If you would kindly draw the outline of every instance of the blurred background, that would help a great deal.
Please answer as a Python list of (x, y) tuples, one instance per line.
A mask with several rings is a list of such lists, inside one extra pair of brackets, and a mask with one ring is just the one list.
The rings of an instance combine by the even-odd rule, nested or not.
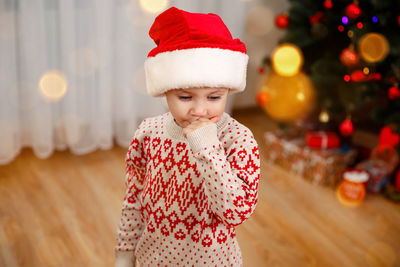
[(246, 44), (249, 60), (246, 91), (229, 96), (226, 112), (252, 130), (260, 148), (261, 170), (258, 207), (251, 218), (236, 229), (246, 266), (400, 266), (400, 171), (399, 167), (400, 137), (400, 3), (396, 0), (140, 0), (0, 0), (0, 266), (112, 266), (115, 237), (124, 191), (124, 155), (135, 131), (142, 120), (168, 111), (164, 98), (152, 98), (146, 94), (143, 64), (149, 52), (155, 45), (147, 34), (156, 15), (172, 6), (191, 12), (216, 13), (221, 17), (235, 38), (239, 38)]
[(68, 149), (75, 154), (83, 154), (100, 149), (110, 149), (114, 143), (127, 147), (133, 132), (144, 118), (166, 112), (166, 106), (162, 99), (156, 99), (146, 95), (145, 81), (143, 63), (148, 53), (155, 45), (148, 35), (149, 29), (156, 15), (172, 5), (193, 12), (214, 12), (221, 16), (235, 37), (247, 40), (250, 59), (249, 69), (248, 90), (240, 97), (230, 99), (227, 110), (231, 111), (233, 107), (243, 107), (255, 105), (257, 70), (261, 58), (274, 46), (280, 33), (273, 25), (272, 15), (287, 4), (279, 1), (271, 1), (268, 6), (258, 11), (253, 1), (131, 1), (127, 0), (107, 1), (73, 1), (39, 0), (35, 1), (2, 0), (0, 4), (0, 23), (1, 63), (0, 82), (1, 86), (0, 153), (0, 164), (7, 164), (17, 156), (22, 147), (31, 147), (37, 157), (47, 158), (56, 150)]

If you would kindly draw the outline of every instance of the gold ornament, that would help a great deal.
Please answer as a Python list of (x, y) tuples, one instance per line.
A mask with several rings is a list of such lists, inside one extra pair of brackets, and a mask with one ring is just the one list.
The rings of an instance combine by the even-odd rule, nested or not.
[(362, 58), (366, 61), (372, 63), (378, 62), (384, 59), (387, 55), (389, 51), (389, 44), (387, 40), (382, 34), (376, 33), (369, 33), (362, 36), (358, 44), (359, 50), (359, 52)]
[(330, 118), (329, 113), (327, 112), (328, 111), (324, 109), (324, 111), (323, 109), (319, 115), (319, 118), (320, 122), (325, 123), (329, 122)]
[(291, 76), (296, 75), (299, 71), (303, 63), (303, 56), (301, 50), (296, 46), (292, 44), (287, 43), (280, 45), (273, 51), (272, 56), (272, 64), (275, 71), (279, 74), (283, 76)]
[(266, 81), (261, 90), (268, 94), (269, 98), (267, 104), (263, 107), (272, 118), (280, 121), (291, 122), (306, 117), (313, 108), (314, 96), (314, 88), (307, 75), (301, 72), (293, 76), (287, 77), (279, 75), (275, 72), (271, 71)]

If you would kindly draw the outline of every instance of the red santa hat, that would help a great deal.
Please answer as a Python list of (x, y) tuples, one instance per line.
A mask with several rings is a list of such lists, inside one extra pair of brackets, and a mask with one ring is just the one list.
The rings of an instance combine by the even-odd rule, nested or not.
[(246, 74), (248, 59), (245, 44), (238, 39), (233, 39), (231, 33), (218, 15), (214, 14), (191, 13), (172, 7), (157, 16), (148, 33), (157, 46), (151, 50), (145, 62), (145, 68), (147, 91), (152, 96), (162, 96), (165, 92), (173, 89), (201, 87), (222, 87), (229, 88), (233, 92), (243, 91), (246, 85)]

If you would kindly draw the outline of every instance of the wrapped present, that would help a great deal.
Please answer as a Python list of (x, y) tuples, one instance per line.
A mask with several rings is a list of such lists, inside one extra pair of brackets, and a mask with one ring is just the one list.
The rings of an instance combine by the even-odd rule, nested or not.
[(280, 131), (275, 132), (266, 132), (264, 136), (266, 147), (266, 156), (267, 160), (303, 177), (314, 184), (319, 184), (323, 185), (336, 186), (341, 179), (341, 174), (349, 165), (353, 163), (357, 155), (356, 149), (321, 149), (311, 148), (306, 145), (304, 134), (298, 133), (291, 133)]
[(340, 142), (340, 140), (338, 136), (335, 132), (317, 131), (311, 131), (306, 133), (306, 142), (309, 147), (318, 148), (339, 148)]

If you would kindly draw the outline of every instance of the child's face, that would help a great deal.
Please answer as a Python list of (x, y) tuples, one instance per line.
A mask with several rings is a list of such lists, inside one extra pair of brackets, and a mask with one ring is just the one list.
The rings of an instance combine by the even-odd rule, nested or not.
[(169, 109), (176, 121), (181, 127), (185, 127), (192, 122), (201, 118), (210, 119), (217, 116), (219, 121), (225, 109), (229, 88), (215, 88), (205, 87), (203, 88), (188, 88), (171, 90), (165, 93)]

